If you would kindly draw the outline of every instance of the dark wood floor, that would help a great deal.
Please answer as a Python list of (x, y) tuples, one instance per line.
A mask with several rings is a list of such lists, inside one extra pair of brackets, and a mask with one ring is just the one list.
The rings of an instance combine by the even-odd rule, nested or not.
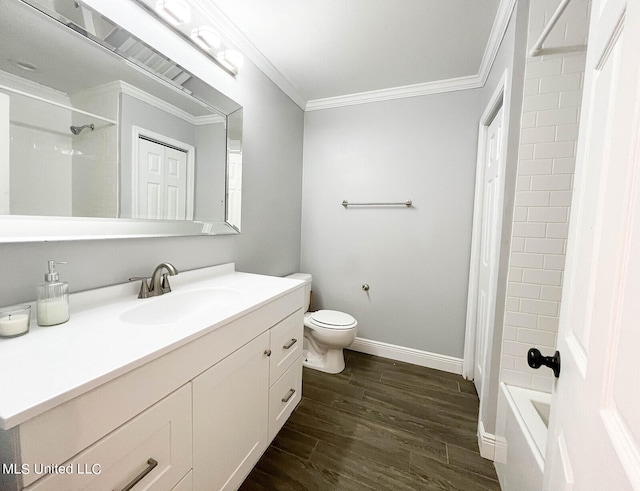
[(360, 353), (345, 350), (347, 367), (342, 374), (330, 375), (305, 368), (303, 376), (303, 399), (240, 489), (245, 491), (258, 490), (456, 490), (467, 491), (500, 489), (492, 463), (479, 456), (476, 436), (478, 400), (473, 384), (456, 375)]

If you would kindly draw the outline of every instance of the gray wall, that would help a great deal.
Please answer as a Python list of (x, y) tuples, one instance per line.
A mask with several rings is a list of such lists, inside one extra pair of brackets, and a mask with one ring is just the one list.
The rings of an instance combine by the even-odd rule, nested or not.
[(185, 270), (234, 261), (238, 270), (281, 275), (299, 270), (302, 172), (303, 112), (248, 60), (236, 80), (225, 74), (150, 19), (132, 17), (128, 11), (138, 8), (132, 3), (124, 0), (115, 0), (104, 6), (110, 18), (129, 27), (133, 34), (155, 44), (167, 43), (162, 48), (177, 62), (200, 77), (214, 84), (244, 106), (243, 209), (243, 232), (241, 236), (128, 239), (88, 241), (0, 244), (0, 306), (35, 299), (36, 285), (42, 281), (48, 258), (69, 262), (66, 266), (60, 266), (61, 277), (69, 282), (72, 292), (125, 282), (131, 275), (149, 275), (160, 261), (170, 261), (179, 269)]
[[(313, 274), (314, 307), (341, 310), (352, 314), (359, 322), (358, 337), (460, 358), (463, 354), (478, 128), (482, 91), (477, 89), (379, 102), (305, 113), (302, 251), (302, 270)], [(412, 199), (415, 207), (342, 207), (343, 201), (401, 201)], [(360, 288), (365, 282), (371, 286), (367, 294)]]
[(225, 124), (218, 123), (195, 126), (194, 131), (196, 142), (195, 196), (194, 211), (194, 219), (206, 221), (225, 221), (226, 167), (226, 144), (227, 138)]

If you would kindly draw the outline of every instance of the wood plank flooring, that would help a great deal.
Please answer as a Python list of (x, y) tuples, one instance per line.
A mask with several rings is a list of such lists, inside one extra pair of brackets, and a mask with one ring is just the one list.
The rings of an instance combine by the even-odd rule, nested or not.
[(478, 399), (473, 384), (456, 375), (351, 351), (345, 351), (346, 368), (341, 374), (331, 375), (305, 368), (303, 375), (303, 399), (241, 487), (242, 491), (265, 490), (412, 490), (454, 490), (469, 491), (500, 490), (492, 462), (479, 456), (476, 436), (478, 407)]

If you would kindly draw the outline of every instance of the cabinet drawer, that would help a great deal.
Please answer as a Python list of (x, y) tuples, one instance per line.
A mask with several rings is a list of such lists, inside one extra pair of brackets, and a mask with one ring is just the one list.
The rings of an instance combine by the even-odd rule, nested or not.
[[(124, 488), (139, 476), (146, 473), (133, 489), (158, 490), (172, 489), (192, 468), (192, 453), (191, 384), (189, 383), (145, 411), (91, 446), (72, 459), (59, 466), (54, 467), (52, 473), (42, 478), (26, 489), (42, 491), (49, 490), (119, 490)], [(30, 467), (30, 474), (36, 477), (46, 471), (40, 463), (32, 463)]]
[(299, 356), (292, 365), (269, 390), (269, 442), (273, 439), (289, 417), (301, 399), (302, 389), (302, 356)]
[(304, 321), (302, 309), (300, 309), (283, 320), (271, 329), (271, 336), (270, 347), (271, 351), (270, 362), (270, 385), (272, 385), (277, 381), (302, 353)]

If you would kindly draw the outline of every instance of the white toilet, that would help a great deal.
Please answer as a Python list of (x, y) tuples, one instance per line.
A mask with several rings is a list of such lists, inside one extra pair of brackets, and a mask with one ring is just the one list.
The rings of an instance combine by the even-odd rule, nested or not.
[[(335, 374), (343, 372), (345, 365), (343, 349), (352, 344), (356, 337), (357, 327), (357, 320), (350, 315), (342, 312), (331, 310), (320, 310), (315, 312), (307, 312), (304, 317), (303, 365), (307, 367), (328, 373)], [(305, 281), (306, 308), (309, 309), (312, 276), (310, 274), (296, 273), (287, 277)]]

